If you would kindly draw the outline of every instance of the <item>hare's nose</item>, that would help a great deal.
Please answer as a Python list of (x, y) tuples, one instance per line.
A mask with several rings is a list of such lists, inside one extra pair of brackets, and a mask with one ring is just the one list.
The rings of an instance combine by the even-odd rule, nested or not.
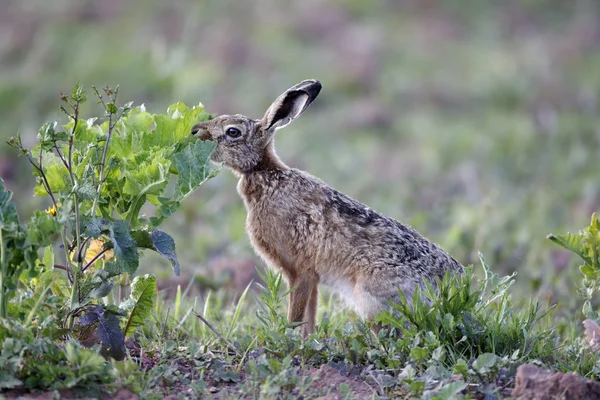
[(194, 135), (200, 134), (197, 136), (200, 140), (204, 141), (208, 140), (212, 140), (212, 138), (206, 126), (202, 123), (198, 123), (192, 127), (191, 134)]
[(194, 126), (191, 131), (192, 136), (193, 135), (196, 135), (199, 131), (204, 130), (197, 126)]
[(208, 130), (203, 129), (199, 129), (197, 130), (192, 130), (191, 134), (194, 135), (198, 134), (197, 137), (200, 141), (212, 141), (213, 139)]
[(205, 131), (201, 133), (198, 137), (199, 140), (204, 141), (212, 141), (213, 139), (209, 132), (205, 130)]

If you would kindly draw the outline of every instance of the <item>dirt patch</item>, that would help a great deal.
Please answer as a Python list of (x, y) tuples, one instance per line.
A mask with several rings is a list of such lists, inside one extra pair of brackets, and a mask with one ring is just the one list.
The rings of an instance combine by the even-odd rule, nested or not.
[(9, 391), (3, 394), (5, 399), (19, 399), (52, 400), (59, 397), (62, 400), (87, 399), (91, 398), (105, 400), (111, 399), (122, 400), (137, 400), (140, 398), (128, 389), (121, 389), (113, 394), (106, 392), (91, 394), (89, 392), (72, 390), (60, 390), (48, 392), (31, 393), (25, 390), (19, 389), (21, 390), (15, 390)]
[(311, 393), (323, 393), (319, 399), (334, 400), (343, 399), (344, 395), (340, 390), (340, 386), (344, 384), (348, 386), (350, 391), (354, 394), (354, 398), (370, 398), (373, 394), (377, 395), (374, 389), (363, 380), (358, 377), (352, 377), (344, 375), (337, 369), (329, 365), (323, 365), (319, 368), (312, 368), (309, 372), (313, 377), (313, 381), (310, 390)]
[(530, 364), (525, 364), (518, 367), (515, 383), (515, 387), (512, 392), (513, 399), (518, 400), (543, 400), (566, 399), (600, 399), (600, 383), (584, 379), (574, 373), (569, 374), (547, 371)]

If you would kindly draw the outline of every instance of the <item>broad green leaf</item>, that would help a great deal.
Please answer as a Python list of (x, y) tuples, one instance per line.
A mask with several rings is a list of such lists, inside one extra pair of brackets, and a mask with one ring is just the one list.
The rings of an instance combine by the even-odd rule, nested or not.
[(190, 137), (190, 133), (191, 129), (195, 123), (209, 119), (210, 115), (205, 112), (203, 106), (195, 106), (190, 109), (184, 103), (177, 103), (168, 107), (167, 111), (167, 115), (158, 115), (155, 117), (156, 123), (156, 132), (162, 139), (170, 145), (176, 144), (183, 139)]
[(170, 167), (170, 162), (163, 157), (157, 156), (150, 162), (135, 163), (132, 168), (125, 173), (125, 183), (122, 189), (124, 194), (134, 197), (140, 196), (146, 194), (160, 195), (167, 185), (169, 175), (168, 171)]
[(54, 264), (54, 255), (52, 246), (47, 246), (44, 251), (44, 255), (41, 261), (43, 263), (45, 271), (38, 278), (29, 278), (28, 281), (33, 283), (33, 287), (38, 288), (42, 288), (49, 287), (52, 293), (63, 301), (67, 301), (70, 296), (70, 289), (66, 279), (64, 273), (53, 268)]
[(600, 269), (599, 255), (600, 249), (600, 223), (597, 218), (596, 213), (592, 213), (591, 222), (589, 227), (584, 231), (584, 241), (587, 247), (587, 255), (591, 258), (592, 262), (591, 264), (593, 268), (597, 270)]
[(37, 248), (26, 243), (27, 233), (20, 224), (17, 213), (15, 203), (11, 201), (12, 197), (12, 193), (5, 188), (3, 180), (0, 177), (0, 232), (2, 236), (5, 253), (5, 260), (8, 267), (2, 278), (2, 284), (6, 301), (13, 296), (21, 275), (24, 269), (28, 268), (28, 276), (31, 277), (39, 274), (39, 269), (36, 271)]
[(56, 128), (58, 123), (55, 121), (44, 123), (40, 129), (39, 129), (37, 137), (38, 143), (42, 150), (49, 151), (53, 149), (55, 142), (68, 140), (68, 136), (66, 132), (56, 132)]
[(576, 254), (581, 258), (588, 264), (592, 264), (592, 259), (588, 256), (587, 251), (582, 234), (576, 234), (568, 233), (564, 235), (559, 235), (551, 234), (547, 236), (547, 238), (568, 250)]
[(88, 312), (79, 317), (78, 324), (86, 326), (91, 325), (96, 325), (95, 334), (102, 345), (101, 350), (101, 354), (106, 357), (111, 357), (117, 360), (122, 360), (125, 356), (125, 349), (124, 336), (120, 328), (118, 319), (116, 315), (110, 312), (105, 311), (102, 306), (94, 306), (87, 308)]
[(428, 350), (418, 346), (414, 346), (410, 351), (411, 359), (418, 362), (427, 359), (428, 355)]
[(94, 272), (87, 280), (85, 286), (90, 289), (87, 295), (90, 299), (99, 299), (103, 297), (108, 295), (112, 289), (114, 285), (107, 272), (103, 270), (94, 271)]
[(446, 357), (446, 352), (443, 346), (439, 346), (433, 351), (432, 356), (432, 360), (434, 360), (440, 363), (442, 363), (445, 361)]
[(140, 132), (147, 132), (153, 130), (151, 127), (154, 122), (154, 115), (148, 112), (143, 111), (141, 107), (137, 107), (132, 109), (127, 117), (123, 119), (125, 125), (129, 131)]
[(52, 246), (49, 246), (44, 249), (44, 254), (42, 258), (42, 263), (49, 269), (53, 268), (54, 264), (55, 264), (54, 260), (55, 260)]
[(65, 301), (69, 299), (70, 293), (70, 289), (63, 275), (60, 271), (56, 270), (48, 270), (41, 275), (40, 278), (41, 285), (49, 285), (50, 289), (54, 295), (64, 300)]
[(129, 225), (126, 221), (119, 220), (109, 226), (109, 235), (113, 245), (115, 261), (107, 262), (105, 269), (112, 275), (117, 275), (124, 272), (131, 274), (135, 273), (139, 263), (139, 255), (136, 241), (131, 237)]
[(91, 181), (83, 181), (82, 184), (75, 187), (74, 190), (80, 200), (91, 200), (95, 198), (96, 194), (96, 188), (92, 185)]
[(159, 198), (159, 202), (161, 202), (161, 205), (157, 211), (157, 216), (151, 218), (151, 222), (154, 227), (156, 227), (161, 224), (164, 219), (169, 216), (173, 214), (180, 208), (181, 204), (179, 201), (175, 201), (167, 200)]
[(14, 232), (19, 229), (20, 226), (17, 212), (15, 203), (11, 201), (12, 197), (12, 192), (6, 189), (4, 182), (0, 177), (0, 229), (5, 232)]
[(501, 361), (500, 357), (492, 353), (484, 353), (479, 356), (473, 363), (473, 369), (481, 374), (485, 374), (491, 372), (495, 367), (498, 362)]
[[(61, 386), (68, 388), (74, 388), (90, 381), (90, 377), (93, 376), (103, 379), (101, 375), (108, 374), (109, 370), (106, 359), (95, 351), (90, 349), (84, 349), (77, 345), (73, 339), (67, 342), (62, 349), (67, 362), (71, 370), (69, 374), (63, 374), (64, 380), (61, 379)], [(51, 378), (44, 375), (44, 379), (49, 380), (55, 376), (53, 374)]]
[(118, 110), (117, 106), (113, 103), (110, 103), (106, 104), (106, 112), (110, 114), (116, 114)]
[[(58, 223), (62, 225), (66, 223), (71, 220), (74, 221), (76, 217), (72, 214), (73, 206), (73, 201), (71, 196), (63, 197), (63, 201), (58, 203), (57, 218)], [(49, 211), (51, 210), (46, 210)]]
[(121, 308), (129, 312), (123, 331), (125, 336), (131, 335), (136, 327), (144, 324), (146, 319), (151, 311), (154, 305), (157, 290), (156, 283), (156, 278), (151, 275), (147, 274), (143, 276), (138, 276), (132, 281), (131, 288), (131, 293), (128, 299), (120, 305)]
[[(44, 174), (52, 191), (55, 195), (64, 191), (70, 191), (71, 187), (71, 184), (68, 170), (59, 158), (52, 153), (48, 152), (44, 152), (43, 157), (43, 168)], [(34, 195), (39, 196), (46, 196), (48, 194), (42, 183), (41, 174), (34, 168), (33, 173), (37, 180), (37, 184), (34, 189)]]
[(593, 213), (591, 217), (591, 222), (589, 227), (588, 230), (591, 234), (596, 235), (600, 234), (600, 221), (599, 221), (596, 213)]
[(164, 232), (159, 230), (155, 230), (150, 232), (151, 237), (154, 245), (155, 250), (165, 258), (170, 261), (174, 272), (176, 276), (180, 276), (180, 265), (177, 258), (176, 252), (175, 243), (172, 237)]
[(174, 272), (176, 276), (180, 276), (180, 265), (177, 258), (175, 246), (175, 243), (172, 237), (166, 233), (159, 230), (152, 231), (133, 231), (132, 236), (135, 240), (138, 247), (149, 249), (156, 251), (171, 263)]
[(594, 279), (598, 273), (589, 265), (586, 264), (579, 267), (580, 271), (585, 277), (589, 279)]
[(0, 371), (0, 390), (5, 389), (10, 389), (15, 388), (20, 386), (24, 383), (12, 375), (9, 371)]
[(80, 82), (77, 82), (74, 86), (71, 93), (71, 100), (75, 102), (85, 102), (87, 98), (85, 94), (85, 90), (83, 88), (83, 84), (82, 86)]
[(462, 396), (456, 397), (458, 394), (468, 387), (467, 383), (460, 381), (455, 381), (443, 385), (437, 392), (435, 396), (435, 400), (448, 400), (453, 399), (462, 398)]
[(108, 221), (95, 216), (91, 217), (87, 216), (83, 218), (82, 223), (84, 234), (96, 239), (99, 238), (102, 233), (103, 232), (108, 230)]
[[(127, 124), (130, 118), (122, 118), (117, 127), (121, 133), (120, 135), (114, 136), (111, 139), (108, 155), (111, 159), (118, 159), (127, 158), (135, 153), (133, 148), (134, 136), (138, 138), (143, 130), (130, 127)], [(138, 151), (142, 150), (139, 145), (135, 150)], [(102, 130), (107, 134), (107, 127)]]
[[(96, 145), (98, 132), (93, 128), (93, 124), (95, 121), (95, 117), (88, 120), (79, 120), (74, 132), (73, 144), (74, 150), (81, 154), (85, 153), (88, 146), (92, 145)], [(70, 136), (71, 132), (73, 132), (74, 122), (72, 119), (71, 121), (63, 126), (64, 131)], [(68, 146), (65, 144), (62, 151), (66, 154), (68, 153)]]
[(459, 374), (466, 378), (467, 377), (469, 368), (467, 363), (464, 359), (460, 358), (455, 364), (452, 370), (454, 374)]
[(176, 187), (176, 199), (180, 201), (186, 197), (199, 186), (207, 180), (215, 176), (218, 171), (212, 167), (209, 157), (215, 146), (213, 142), (197, 140), (188, 146), (181, 152), (174, 155), (173, 163), (178, 172), (178, 177)]
[(36, 210), (27, 226), (27, 240), (26, 244), (37, 247), (48, 246), (52, 244), (56, 235), (60, 232), (61, 228), (57, 218), (49, 213), (43, 212), (45, 211)]

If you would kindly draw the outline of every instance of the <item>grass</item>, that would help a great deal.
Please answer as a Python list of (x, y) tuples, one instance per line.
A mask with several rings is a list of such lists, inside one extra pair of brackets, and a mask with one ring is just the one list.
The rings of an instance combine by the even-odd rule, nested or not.
[(56, 296), (47, 295), (41, 303), (36, 295), (12, 307), (27, 315), (35, 315), (29, 324), (21, 325), (17, 320), (3, 320), (0, 381), (5, 388), (11, 388), (11, 377), (18, 377), (28, 389), (70, 391), (77, 393), (114, 393), (125, 388), (149, 399), (173, 395), (183, 398), (212, 395), (222, 398), (247, 398), (276, 399), (313, 398), (328, 394), (343, 398), (374, 398), (378, 396), (447, 399), (467, 396), (486, 395), (501, 398), (510, 395), (517, 367), (524, 363), (533, 363), (558, 371), (575, 371), (594, 380), (598, 372), (597, 359), (575, 329), (559, 335), (553, 310), (540, 306), (537, 301), (520, 302), (513, 297), (515, 274), (500, 276), (493, 272), (481, 256), (480, 264), (485, 278), (477, 278), (470, 266), (463, 275), (447, 275), (439, 282), (437, 291), (430, 285), (412, 299), (412, 308), (405, 298), (377, 317), (383, 328), (376, 334), (351, 311), (339, 305), (337, 299), (322, 291), (317, 331), (303, 341), (298, 328), (286, 321), (285, 310), (288, 295), (281, 274), (268, 269), (258, 271), (263, 283), (251, 283), (237, 299), (226, 290), (220, 289), (202, 298), (190, 290), (177, 290), (175, 300), (160, 296), (152, 312), (127, 343), (127, 358), (122, 362), (106, 360), (97, 353), (99, 344), (87, 350), (77, 341), (69, 340), (61, 344), (52, 339), (62, 335), (52, 304)]
[[(109, 364), (111, 383), (103, 389), (125, 386), (148, 398), (173, 394), (180, 396), (217, 393), (224, 398), (309, 398), (330, 393), (351, 399), (357, 387), (370, 388), (373, 394), (395, 396), (402, 393), (424, 399), (435, 394), (449, 398), (451, 394), (493, 394), (503, 396), (511, 386), (517, 366), (525, 362), (533, 362), (564, 371), (576, 370), (593, 377), (594, 368), (590, 358), (580, 358), (587, 348), (573, 337), (561, 339), (572, 344), (565, 348), (553, 327), (548, 325), (548, 312), (532, 302), (523, 306), (513, 305), (510, 289), (514, 276), (500, 277), (483, 264), (487, 274), (485, 281), (472, 276), (470, 267), (464, 276), (446, 276), (440, 284), (439, 295), (430, 290), (423, 294), (432, 304), (415, 296), (413, 311), (404, 302), (393, 305), (396, 311), (379, 315), (384, 327), (377, 336), (352, 313), (340, 307), (332, 312), (330, 295), (322, 294), (317, 332), (305, 341), (301, 340), (299, 331), (286, 322), (284, 305), (289, 294), (281, 285), (281, 275), (269, 270), (260, 272), (266, 282), (252, 291), (250, 285), (236, 302), (226, 291), (220, 290), (206, 297), (202, 305), (195, 296), (179, 295), (180, 317), (176, 317), (170, 301), (163, 299), (158, 302), (152, 316), (129, 344), (129, 357), (124, 363), (114, 362)], [(329, 388), (315, 388), (312, 383), (318, 380), (323, 364), (345, 373)], [(71, 343), (68, 351), (88, 354), (77, 343)], [(201, 315), (210, 325), (195, 316), (195, 310), (203, 310)]]

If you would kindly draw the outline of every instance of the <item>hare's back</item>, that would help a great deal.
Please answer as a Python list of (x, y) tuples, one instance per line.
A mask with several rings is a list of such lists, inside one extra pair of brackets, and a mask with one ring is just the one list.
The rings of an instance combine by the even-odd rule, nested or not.
[(341, 279), (355, 281), (363, 276), (370, 277), (378, 276), (388, 281), (421, 282), (425, 278), (430, 279), (441, 276), (449, 269), (460, 269), (460, 265), (445, 251), (412, 228), (382, 214), (330, 187), (317, 178), (298, 170), (291, 169), (253, 177), (240, 186), (240, 193), (245, 199), (248, 211), (247, 227), (251, 240), (261, 253), (278, 254), (279, 263), (314, 265), (316, 272), (326, 280)]
[(401, 276), (406, 274), (432, 277), (443, 275), (446, 270), (460, 268), (460, 264), (440, 247), (423, 236), (411, 227), (379, 213), (365, 205), (331, 188), (325, 188), (326, 206), (326, 220), (328, 224), (328, 237), (340, 242), (338, 248), (345, 248), (365, 264), (365, 268), (376, 268), (393, 271)]

